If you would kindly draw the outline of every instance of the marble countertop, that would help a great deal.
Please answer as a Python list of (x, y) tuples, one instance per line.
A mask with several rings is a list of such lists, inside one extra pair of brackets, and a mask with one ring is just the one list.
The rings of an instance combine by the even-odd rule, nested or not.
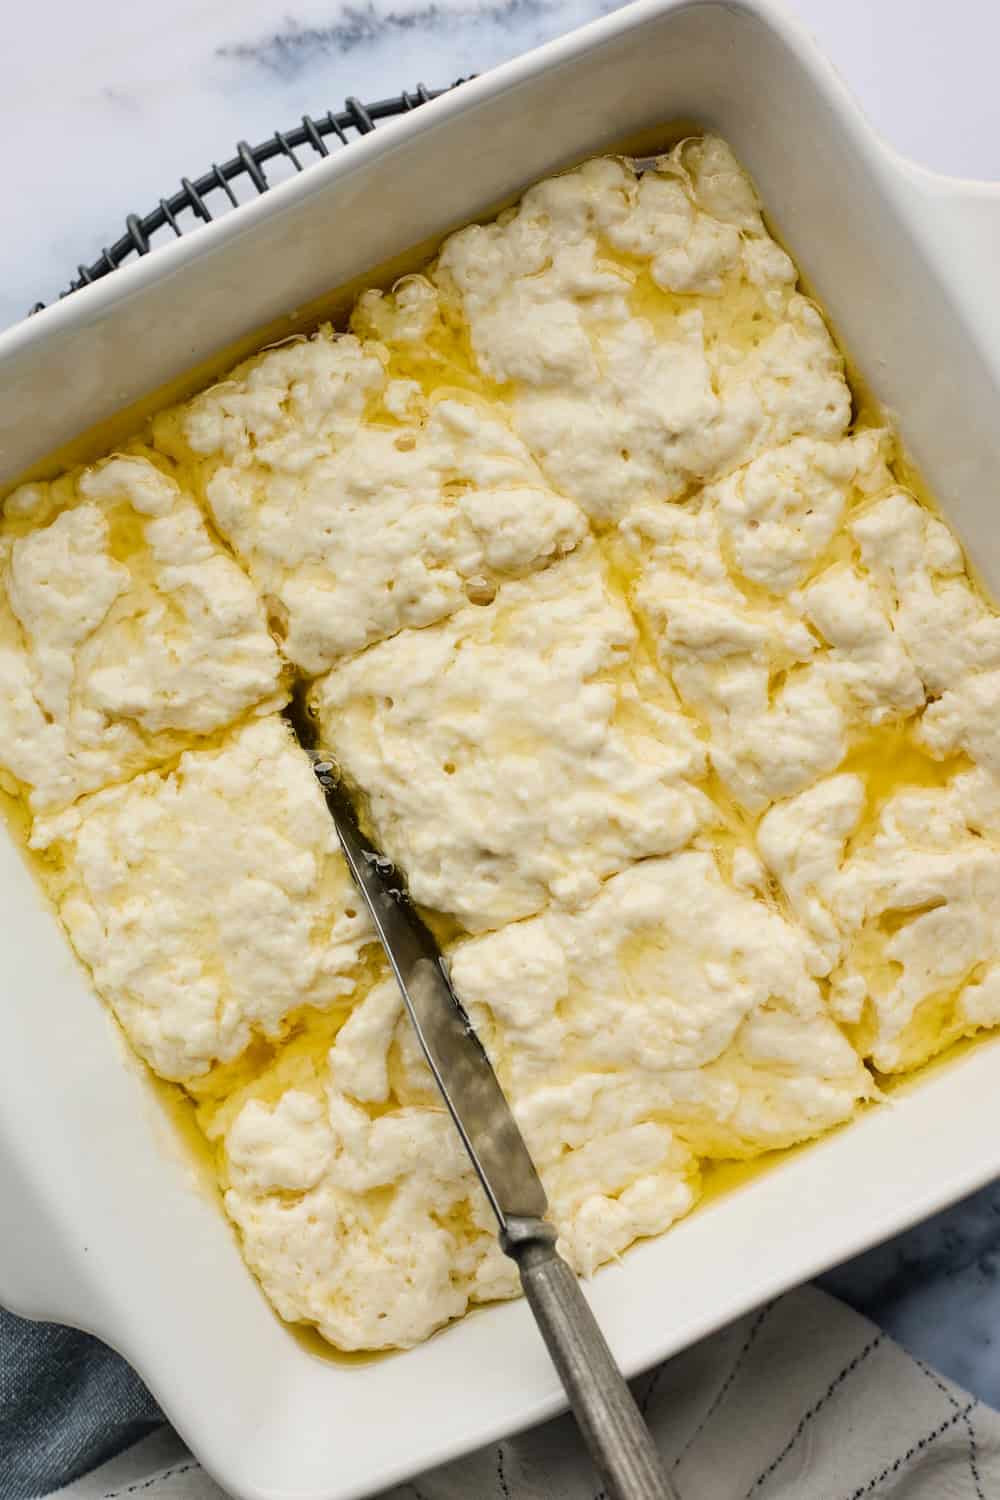
[[(0, 220), (0, 328), (20, 318), (37, 300), (51, 301), (69, 282), (79, 261), (88, 262), (123, 232), (126, 213), (145, 213), (185, 175), (196, 176), (243, 138), (253, 142), (294, 124), (304, 112), (323, 113), (352, 93), (366, 101), (423, 83), (435, 87), (480, 71), (614, 8), (615, 0), (284, 0), (165, 0), (124, 5), (118, 0), (92, 0), (85, 6), (51, 0), (48, 4), (7, 6), (0, 63), (0, 179), (5, 187)], [(859, 96), (877, 128), (900, 149), (929, 166), (960, 175), (1000, 179), (1000, 94), (995, 77), (1000, 28), (1000, 7), (992, 0), (794, 0), (794, 6)]]
[[(90, 260), (121, 233), (128, 211), (145, 212), (185, 174), (193, 176), (229, 154), (238, 138), (257, 140), (294, 123), (304, 112), (323, 113), (353, 93), (367, 101), (423, 82), (432, 87), (481, 70), (613, 8), (608, 0), (288, 0), (280, 11), (268, 0), (175, 0), (126, 6), (115, 0), (93, 0), (85, 7), (54, 0), (50, 4), (7, 8), (0, 62), (0, 171), (5, 189), (0, 218), (0, 327), (16, 321), (37, 300), (52, 300), (68, 283), (78, 262)], [(858, 94), (875, 125), (895, 146), (926, 164), (955, 175), (1000, 179), (1000, 90), (996, 85), (1000, 6), (989, 0), (795, 0), (794, 6)], [(825, 1284), (880, 1322), (907, 1346), (995, 1406), (1000, 1406), (1000, 1189), (999, 1184), (830, 1275)]]

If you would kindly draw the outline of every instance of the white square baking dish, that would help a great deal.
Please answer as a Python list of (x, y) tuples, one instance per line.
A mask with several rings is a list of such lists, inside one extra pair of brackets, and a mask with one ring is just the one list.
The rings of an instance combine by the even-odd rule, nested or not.
[[(755, 176), (767, 207), (874, 391), (898, 417), (905, 439), (994, 594), (1000, 593), (1000, 189), (939, 179), (897, 158), (878, 141), (806, 35), (765, 0), (643, 0), (386, 127), (251, 206), (86, 290), (0, 337), (0, 485), (73, 436), (314, 297), (473, 217), (552, 170), (682, 118), (721, 131)], [(362, 1495), (552, 1413), (562, 1402), (557, 1382), (524, 1305), (485, 1309), (412, 1352), (365, 1364), (320, 1361), (280, 1326), (242, 1264), (231, 1232), (94, 996), (12, 842), (0, 838), (0, 1206), (0, 1301), (26, 1316), (60, 1319), (95, 1332), (130, 1358), (208, 1470), (237, 1496), (337, 1500)], [(750, 1306), (916, 1220), (1000, 1173), (1000, 1050), (988, 1040), (854, 1124), (722, 1197), (596, 1277), (588, 1292), (625, 1370), (633, 1373), (717, 1327)]]

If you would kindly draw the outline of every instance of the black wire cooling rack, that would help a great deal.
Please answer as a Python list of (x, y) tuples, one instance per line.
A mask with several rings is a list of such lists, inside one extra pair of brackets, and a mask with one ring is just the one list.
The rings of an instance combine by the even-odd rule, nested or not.
[[(277, 131), (259, 145), (251, 146), (244, 140), (237, 143), (235, 156), (221, 163), (213, 162), (210, 169), (195, 179), (181, 177), (179, 188), (145, 215), (129, 214), (125, 220), (125, 233), (102, 252), (93, 263), (78, 265), (76, 277), (59, 296), (63, 297), (109, 274), (131, 258), (144, 256), (170, 235), (178, 237), (232, 210), (244, 201), (263, 194), (279, 180), (307, 169), (317, 161), (330, 155), (330, 143), (348, 146), (353, 138), (372, 132), (380, 121), (410, 112), (449, 90), (432, 90), (419, 83), (413, 91), (367, 104), (349, 96), (340, 112), (329, 111), (321, 116), (303, 115), (299, 124), (286, 131)], [(47, 304), (39, 302), (30, 311), (38, 312)], [(264, 169), (270, 163), (270, 179)]]

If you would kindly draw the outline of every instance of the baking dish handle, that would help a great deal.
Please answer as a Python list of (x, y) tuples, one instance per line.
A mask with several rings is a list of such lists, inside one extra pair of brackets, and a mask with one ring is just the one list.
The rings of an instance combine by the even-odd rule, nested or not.
[(86, 1247), (66, 1238), (62, 1226), (54, 1223), (31, 1183), (24, 1180), (13, 1160), (0, 1153), (0, 1201), (4, 1206), (4, 1243), (0, 1266), (0, 1306), (24, 1318), (62, 1322), (94, 1332), (103, 1326), (103, 1305), (94, 1288), (86, 1263)]
[(950, 268), (949, 290), (961, 307), (968, 325), (1000, 362), (1000, 184), (944, 177), (900, 160), (899, 171), (911, 216), (917, 221), (922, 235), (934, 242), (942, 263)]

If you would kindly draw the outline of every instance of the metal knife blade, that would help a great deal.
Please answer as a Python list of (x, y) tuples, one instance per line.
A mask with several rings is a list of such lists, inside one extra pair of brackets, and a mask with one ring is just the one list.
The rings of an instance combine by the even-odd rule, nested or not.
[(445, 961), (432, 934), (410, 900), (403, 878), (363, 833), (334, 761), (318, 747), (316, 727), (302, 692), (297, 692), (283, 714), (300, 744), (309, 755), (351, 872), (363, 897), (396, 978), (425, 1057), (504, 1233), (516, 1231), (517, 1221), (541, 1219), (547, 1210), (546, 1194), (494, 1070), (452, 986)]
[(447, 967), (432, 934), (412, 904), (400, 875), (363, 833), (333, 761), (318, 748), (315, 723), (300, 689), (284, 713), (297, 739), (310, 756), (349, 867), (366, 904), (395, 975), (421, 1047), (499, 1223), (501, 1248), (517, 1263), (523, 1290), (555, 1365), (610, 1500), (677, 1500), (649, 1431), (572, 1270), (557, 1252), (555, 1227), (543, 1220), (548, 1204), (540, 1179), (488, 1058), (450, 983)]

